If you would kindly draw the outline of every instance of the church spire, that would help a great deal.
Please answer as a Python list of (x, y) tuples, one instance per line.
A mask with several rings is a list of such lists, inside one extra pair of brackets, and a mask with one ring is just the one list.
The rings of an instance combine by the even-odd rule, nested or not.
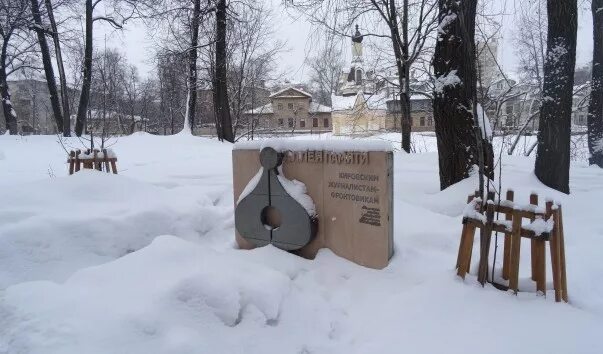
[(357, 24), (356, 27), (356, 31), (354, 35), (352, 37), (352, 63), (360, 63), (363, 61), (362, 56), (362, 44), (363, 36), (360, 32)]
[(359, 26), (356, 24), (355, 28), (356, 28), (355, 34), (352, 37), (352, 41), (355, 43), (361, 43), (363, 39), (363, 37), (360, 32), (359, 30)]

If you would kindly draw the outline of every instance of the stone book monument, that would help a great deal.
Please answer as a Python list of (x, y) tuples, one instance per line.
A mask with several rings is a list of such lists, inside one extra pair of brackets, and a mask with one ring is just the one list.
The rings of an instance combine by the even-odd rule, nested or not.
[(386, 267), (393, 253), (393, 154), (389, 143), (381, 141), (336, 140), (332, 141), (308, 140), (265, 140), (237, 143), (233, 150), (233, 181), (235, 208), (236, 241), (243, 250), (270, 244), (310, 259), (314, 258), (320, 248), (330, 248), (335, 254), (364, 266), (380, 269)]

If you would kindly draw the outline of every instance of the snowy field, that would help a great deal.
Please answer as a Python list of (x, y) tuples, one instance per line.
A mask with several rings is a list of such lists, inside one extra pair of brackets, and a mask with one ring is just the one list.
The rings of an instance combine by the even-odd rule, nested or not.
[[(428, 134), (414, 135), (417, 154), (395, 153), (395, 254), (388, 268), (379, 271), (363, 268), (322, 249), (314, 260), (305, 260), (270, 246), (250, 251), (235, 248), (232, 186), (231, 145), (208, 139), (189, 136), (156, 136), (138, 134), (118, 139), (112, 147), (118, 156), (119, 176), (87, 170), (68, 177), (64, 151), (55, 136), (0, 137), (0, 353), (88, 354), (99, 353), (420, 353), (545, 353), (550, 354), (603, 353), (603, 259), (603, 226), (600, 203), (603, 198), (603, 170), (589, 167), (577, 154), (571, 168), (571, 197), (544, 188), (532, 174), (533, 157), (502, 155), (502, 188), (514, 187), (517, 200), (527, 200), (531, 191), (563, 203), (570, 304), (555, 303), (551, 290), (544, 296), (537, 295), (529, 276), (528, 242), (522, 245), (521, 290), (519, 295), (479, 286), (473, 273), (463, 282), (454, 271), (465, 199), (475, 186), (474, 177), (440, 192), (434, 138)], [(68, 147), (83, 147), (75, 137), (64, 142)], [(400, 141), (395, 134), (376, 137)], [(499, 256), (503, 247), (499, 236)], [(472, 272), (477, 268), (473, 257)]]

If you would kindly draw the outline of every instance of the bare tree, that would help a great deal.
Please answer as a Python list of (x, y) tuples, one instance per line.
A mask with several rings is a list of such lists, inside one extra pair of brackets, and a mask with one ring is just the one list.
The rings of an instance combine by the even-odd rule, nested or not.
[(157, 69), (159, 86), (160, 116), (160, 124), (163, 129), (163, 134), (174, 134), (178, 125), (184, 121), (184, 117), (186, 104), (185, 100), (187, 95), (187, 75), (188, 71), (185, 66), (181, 64), (186, 58), (185, 54), (181, 53), (176, 53), (164, 50), (157, 54)]
[(242, 128), (250, 128), (245, 111), (267, 103), (268, 90), (264, 86), (265, 81), (270, 79), (274, 72), (277, 54), (283, 51), (284, 44), (280, 41), (273, 38), (274, 33), (272, 13), (261, 4), (239, 4), (230, 10), (238, 16), (231, 17), (228, 22), (230, 28), (227, 42), (228, 46), (227, 52), (228, 56), (228, 85), (229, 101), (234, 135), (238, 136)]
[(543, 103), (540, 109), (540, 116), (537, 153), (535, 164), (535, 173), (538, 179), (546, 185), (565, 193), (569, 193), (570, 141), (571, 118), (575, 60), (576, 53), (577, 17), (577, 0), (547, 0), (548, 29), (547, 40), (547, 53), (544, 68), (543, 95)]
[(603, 169), (603, 0), (592, 0), (591, 8), (593, 20), (593, 54), (591, 90), (587, 126), (588, 124), (588, 145), (590, 156), (590, 164), (596, 164)]
[(0, 0), (0, 39), (2, 40), (0, 50), (0, 95), (2, 102), (2, 106), (6, 127), (10, 134), (13, 135), (18, 133), (17, 120), (17, 115), (12, 103), (9, 87), (7, 79), (13, 73), (24, 68), (32, 68), (34, 60), (33, 51), (35, 43), (29, 35), (28, 27), (31, 23), (30, 16), (29, 1), (25, 0)]
[(90, 98), (90, 89), (92, 77), (93, 37), (93, 26), (94, 22), (101, 21), (106, 22), (116, 29), (122, 29), (124, 24), (129, 20), (137, 16), (146, 11), (151, 11), (153, 4), (153, 0), (145, 1), (137, 0), (104, 0), (109, 5), (104, 7), (105, 11), (95, 16), (95, 10), (102, 0), (86, 0), (85, 5), (85, 37), (83, 67), (83, 77), (80, 97), (77, 114), (75, 131), (77, 136), (81, 135), (83, 131), (87, 111)]
[(216, 11), (216, 33), (215, 56), (215, 73), (213, 85), (214, 105), (214, 109), (216, 113), (217, 131), (219, 139), (234, 142), (234, 136), (230, 112), (227, 82), (227, 62), (228, 60), (226, 51), (227, 47), (226, 39), (227, 33), (227, 13), (226, 0), (217, 0)]
[(39, 5), (38, 0), (30, 0), (31, 7), (31, 11), (34, 23), (33, 28), (37, 35), (39, 45), (43, 64), (46, 81), (49, 92), (49, 97), (58, 132), (63, 131), (63, 118), (59, 98), (50, 51), (46, 38), (46, 30), (42, 22), (42, 17)]
[(335, 42), (332, 34), (327, 33), (328, 37), (314, 56), (308, 59), (310, 74), (310, 82), (313, 87), (319, 102), (331, 106), (331, 95), (336, 91), (340, 74), (343, 67), (343, 55), (341, 48)]
[(51, 0), (44, 0), (50, 27), (50, 31), (53, 41), (57, 67), (59, 75), (63, 120), (63, 136), (67, 137), (71, 135), (71, 122), (70, 117), (71, 113), (70, 108), (67, 81), (62, 54), (61, 45), (59, 38), (58, 26), (55, 19), (53, 6)]
[[(402, 147), (405, 151), (410, 152), (410, 135), (411, 131), (410, 100), (411, 91), (409, 74), (412, 66), (424, 53), (427, 43), (437, 24), (436, 17), (436, 0), (421, 0), (409, 2), (408, 0), (355, 0), (351, 1), (339, 0), (292, 0), (289, 4), (306, 15), (314, 23), (325, 27), (329, 30), (345, 37), (353, 23), (364, 17), (375, 24), (374, 32), (369, 31), (365, 36), (372, 36), (380, 38), (388, 38), (391, 43), (391, 51), (394, 57), (393, 61), (397, 74), (397, 83), (392, 83), (399, 88), (398, 94), (402, 116)], [(384, 33), (380, 30), (384, 27), (388, 30)]]

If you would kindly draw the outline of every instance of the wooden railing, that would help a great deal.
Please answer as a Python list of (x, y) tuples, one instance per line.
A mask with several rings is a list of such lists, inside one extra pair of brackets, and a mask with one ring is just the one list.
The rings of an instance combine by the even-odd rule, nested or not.
[[(530, 195), (530, 203), (526, 205), (521, 205), (514, 203), (514, 192), (510, 189), (506, 194), (506, 200), (496, 200), (491, 192), (485, 205), (477, 194), (469, 196), (463, 219), (463, 226), (456, 267), (458, 275), (464, 279), (470, 268), (472, 249), (476, 229), (480, 229), (480, 255), (477, 276), (479, 282), (483, 285), (487, 281), (489, 272), (488, 263), (492, 232), (498, 232), (504, 234), (504, 244), (502, 278), (509, 281), (509, 286), (493, 283), (496, 287), (510, 289), (518, 292), (521, 237), (531, 239), (531, 277), (536, 283), (536, 289), (546, 295), (546, 243), (549, 243), (554, 288), (556, 301), (568, 301), (562, 210), (561, 205), (556, 205), (551, 201), (546, 201), (545, 206), (540, 208), (537, 194)], [(527, 224), (523, 223), (524, 219), (530, 220)], [(499, 216), (504, 216), (503, 220), (499, 220)]]
[(70, 151), (68, 159), (69, 167), (69, 174), (71, 175), (75, 172), (79, 171), (81, 168), (88, 169), (95, 169), (101, 171), (112, 172), (117, 175), (116, 164), (117, 160), (116, 156), (109, 150), (105, 149), (101, 150), (95, 149), (88, 149), (83, 152), (80, 150)]

